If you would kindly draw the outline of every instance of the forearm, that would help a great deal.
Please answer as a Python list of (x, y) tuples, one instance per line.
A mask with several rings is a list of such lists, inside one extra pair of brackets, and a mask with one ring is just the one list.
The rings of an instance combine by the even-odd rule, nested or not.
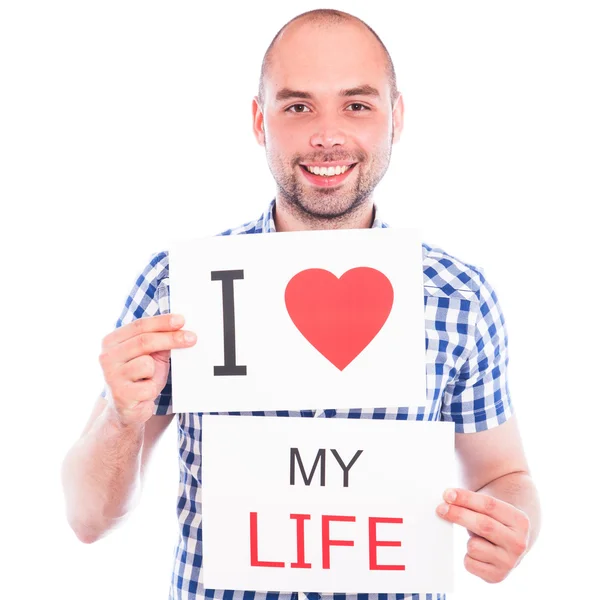
[(98, 539), (120, 522), (137, 502), (140, 489), (140, 469), (144, 430), (144, 425), (121, 427), (108, 406), (99, 416), (90, 429), (71, 449), (65, 458), (62, 467), (62, 479), (66, 502), (68, 521), (80, 540), (89, 543)]
[(523, 512), (528, 516), (530, 523), (530, 530), (527, 548), (527, 552), (530, 550), (538, 536), (541, 525), (541, 510), (538, 493), (534, 483), (530, 475), (525, 472), (518, 472), (505, 475), (492, 481), (477, 491), (499, 499), (511, 504)]

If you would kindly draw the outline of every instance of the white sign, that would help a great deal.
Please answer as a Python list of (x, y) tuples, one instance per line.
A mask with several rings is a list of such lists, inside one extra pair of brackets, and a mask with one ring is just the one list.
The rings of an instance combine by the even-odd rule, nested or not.
[(435, 514), (445, 488), (454, 486), (454, 423), (320, 418), (203, 415), (202, 514), (204, 587), (211, 589), (337, 593), (445, 593), (453, 591), (453, 552), (452, 525)]
[(311, 231), (210, 237), (174, 244), (169, 251), (170, 312), (183, 314), (186, 320), (185, 328), (195, 332), (199, 340), (193, 347), (171, 351), (173, 406), (175, 412), (219, 412), (257, 410), (296, 410), (316, 408), (365, 408), (397, 406), (417, 407), (426, 405), (422, 251), (419, 233), (408, 229), (363, 229), (338, 231)]

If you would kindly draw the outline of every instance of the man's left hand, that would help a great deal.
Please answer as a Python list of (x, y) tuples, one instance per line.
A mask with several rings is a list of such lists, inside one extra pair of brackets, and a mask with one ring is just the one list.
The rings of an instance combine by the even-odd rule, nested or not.
[(444, 492), (444, 503), (437, 507), (437, 514), (446, 520), (464, 526), (468, 531), (470, 536), (464, 561), (465, 569), (489, 583), (497, 583), (504, 580), (513, 568), (517, 566), (527, 550), (529, 537), (530, 523), (528, 516), (513, 505), (488, 495), (464, 489), (451, 489)]

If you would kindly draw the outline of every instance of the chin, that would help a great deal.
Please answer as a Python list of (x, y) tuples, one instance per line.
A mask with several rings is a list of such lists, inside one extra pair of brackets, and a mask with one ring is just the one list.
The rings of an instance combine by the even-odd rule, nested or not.
[(315, 218), (326, 219), (334, 219), (342, 217), (351, 212), (356, 208), (356, 206), (352, 199), (347, 202), (327, 202), (319, 201), (308, 203), (303, 203), (299, 206), (304, 213), (310, 215)]

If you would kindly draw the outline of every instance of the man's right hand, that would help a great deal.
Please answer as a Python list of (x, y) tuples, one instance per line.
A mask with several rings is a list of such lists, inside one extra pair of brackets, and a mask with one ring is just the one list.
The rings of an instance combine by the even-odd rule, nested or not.
[[(143, 425), (154, 413), (154, 401), (166, 385), (169, 369), (171, 349), (191, 347), (196, 343), (196, 336), (192, 332), (180, 330), (184, 322), (183, 316), (166, 314), (153, 317), (144, 317), (116, 329), (102, 340), (102, 352), (99, 357), (108, 389), (108, 405), (115, 420), (122, 426)], [(192, 338), (189, 342), (183, 337), (189, 333)]]

